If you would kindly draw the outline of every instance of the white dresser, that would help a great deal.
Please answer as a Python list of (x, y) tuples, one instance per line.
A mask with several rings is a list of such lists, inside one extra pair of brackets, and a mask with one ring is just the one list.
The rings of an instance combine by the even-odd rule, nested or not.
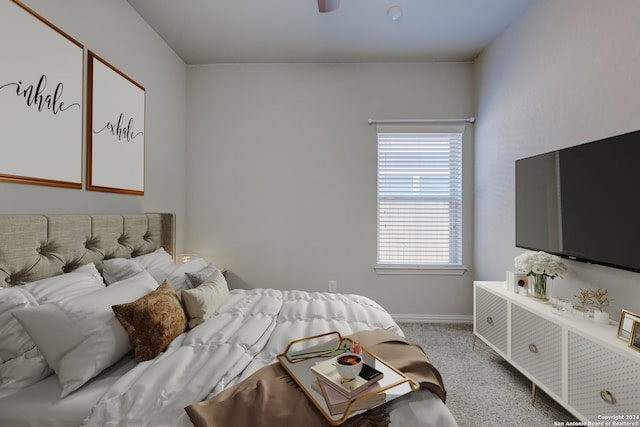
[(640, 422), (640, 378), (640, 353), (628, 347), (627, 343), (617, 338), (617, 327), (612, 321), (609, 325), (598, 324), (590, 320), (577, 320), (571, 317), (552, 313), (550, 304), (506, 290), (506, 282), (485, 282), (475, 281), (474, 286), (474, 335), (486, 343), (533, 382), (532, 394), (538, 386), (582, 421), (602, 422), (604, 417), (619, 416), (618, 421)]

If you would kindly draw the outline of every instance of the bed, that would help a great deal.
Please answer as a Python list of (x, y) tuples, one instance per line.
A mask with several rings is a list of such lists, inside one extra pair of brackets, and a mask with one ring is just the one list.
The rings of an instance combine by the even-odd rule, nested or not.
[[(186, 407), (211, 400), (243, 384), (276, 362), (276, 357), (292, 339), (338, 330), (342, 335), (379, 330), (403, 336), (401, 329), (378, 303), (364, 296), (269, 289), (229, 290), (222, 272), (213, 263), (197, 258), (181, 264), (175, 263), (175, 215), (166, 213), (120, 215), (0, 215), (0, 425), (8, 427), (125, 426), (193, 426)], [(453, 427), (457, 425), (442, 398), (426, 388), (397, 399), (385, 408), (388, 426)], [(162, 308), (164, 315), (154, 317), (154, 310)]]

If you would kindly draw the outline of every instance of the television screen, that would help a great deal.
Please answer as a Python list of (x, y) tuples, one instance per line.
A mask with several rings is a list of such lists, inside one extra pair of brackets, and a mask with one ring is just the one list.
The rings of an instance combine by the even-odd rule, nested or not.
[(640, 131), (630, 133), (522, 159), (516, 161), (516, 246), (532, 250), (540, 250), (567, 258), (640, 272)]

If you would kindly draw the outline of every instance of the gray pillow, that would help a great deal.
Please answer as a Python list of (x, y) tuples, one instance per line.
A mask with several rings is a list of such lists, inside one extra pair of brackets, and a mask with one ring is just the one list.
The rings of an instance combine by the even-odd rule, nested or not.
[(187, 283), (190, 288), (195, 288), (199, 286), (207, 280), (217, 269), (211, 262), (204, 268), (196, 272), (186, 272), (186, 277)]

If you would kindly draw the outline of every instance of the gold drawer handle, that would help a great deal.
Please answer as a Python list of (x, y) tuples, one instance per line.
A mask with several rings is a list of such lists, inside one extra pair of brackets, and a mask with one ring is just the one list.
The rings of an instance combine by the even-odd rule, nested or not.
[(488, 316), (486, 319), (487, 323), (491, 325), (493, 325), (493, 320), (491, 316)]
[(600, 396), (603, 401), (608, 404), (612, 405), (616, 404), (616, 399), (610, 391), (606, 390), (601, 390), (600, 392)]
[(529, 350), (533, 353), (538, 353), (538, 349), (536, 345), (534, 344), (529, 344)]

